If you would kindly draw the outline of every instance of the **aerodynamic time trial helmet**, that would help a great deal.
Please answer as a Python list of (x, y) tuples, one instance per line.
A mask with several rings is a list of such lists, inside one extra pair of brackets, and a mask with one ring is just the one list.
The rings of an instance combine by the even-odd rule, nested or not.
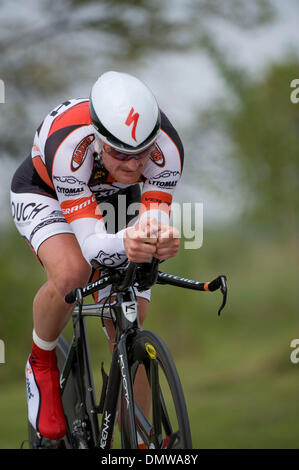
[(156, 100), (154, 96), (147, 86), (140, 80), (128, 74), (111, 71), (101, 75), (95, 83), (92, 88), (90, 96), (90, 111), (92, 123), (96, 130), (96, 135), (106, 144), (121, 152), (132, 154), (137, 154), (141, 152), (152, 145), (155, 140), (160, 129), (161, 120), (160, 111)]

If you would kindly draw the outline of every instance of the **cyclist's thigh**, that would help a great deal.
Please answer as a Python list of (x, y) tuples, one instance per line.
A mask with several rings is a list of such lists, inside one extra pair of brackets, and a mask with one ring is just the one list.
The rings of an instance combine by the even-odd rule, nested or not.
[[(147, 314), (148, 309), (149, 305), (149, 299), (145, 297), (143, 297), (137, 296), (138, 305), (139, 313), (139, 319), (141, 326), (142, 326)], [(140, 295), (139, 293), (138, 295)]]
[(39, 194), (33, 193), (15, 193), (11, 192), (12, 211), (15, 223), (19, 231), (25, 240), (30, 246), (42, 264), (46, 271), (48, 280), (52, 280), (59, 289), (64, 294), (67, 289), (71, 290), (74, 284), (80, 285), (79, 282), (87, 282), (91, 271), (90, 267), (82, 254), (81, 249), (75, 236), (70, 226), (65, 219), (58, 201), (53, 198)]

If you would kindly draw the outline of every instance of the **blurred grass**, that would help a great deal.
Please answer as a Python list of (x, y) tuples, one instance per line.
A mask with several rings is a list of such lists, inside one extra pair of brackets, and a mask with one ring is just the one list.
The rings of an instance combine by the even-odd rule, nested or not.
[[(216, 316), (221, 300), (220, 294), (199, 293), (168, 286), (156, 286), (153, 290), (149, 314), (144, 326), (157, 332), (166, 342), (175, 359), (184, 389), (189, 411), (194, 448), (299, 448), (299, 416), (299, 366), (290, 362), (290, 340), (299, 337), (298, 313), (298, 273), (296, 240), (257, 235), (241, 226), (226, 230), (205, 232), (203, 247), (196, 251), (181, 249), (179, 256), (162, 264), (161, 270), (199, 280), (209, 280), (222, 273), (227, 274), (229, 286), (228, 304), (221, 317)], [(32, 319), (31, 308), (35, 293), (45, 279), (44, 272), (13, 227), (10, 232), (0, 236), (0, 289), (1, 297), (0, 338), (5, 341), (6, 363), (0, 365), (0, 448), (18, 448), (27, 435), (24, 365), (31, 346)], [(91, 348), (94, 361), (96, 391), (100, 390), (100, 362), (104, 358), (107, 373), (109, 369), (109, 353), (99, 320), (92, 318), (88, 324)], [(71, 330), (68, 326), (64, 334), (70, 339)]]

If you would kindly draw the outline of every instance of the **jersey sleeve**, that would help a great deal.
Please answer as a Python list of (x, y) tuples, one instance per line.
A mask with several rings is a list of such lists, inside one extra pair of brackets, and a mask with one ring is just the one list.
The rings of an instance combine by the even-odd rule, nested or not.
[(72, 135), (66, 138), (60, 145), (54, 157), (52, 171), (52, 179), (55, 190), (66, 221), (69, 223), (80, 245), (83, 254), (85, 258), (91, 265), (98, 267), (98, 265), (113, 266), (118, 266), (127, 260), (124, 247), (123, 240), (124, 230), (112, 235), (107, 233), (104, 221), (98, 205), (95, 198), (88, 185), (93, 166), (93, 145), (94, 135), (88, 133), (88, 129), (83, 127), (72, 132)]
[(144, 174), (145, 180), (141, 197), (140, 220), (146, 217), (152, 217), (163, 223), (169, 224), (171, 212), (171, 206), (175, 189), (180, 179), (182, 173), (184, 152), (182, 144), (175, 130), (166, 117), (162, 113), (162, 128), (157, 140), (156, 148), (152, 155), (145, 169)]

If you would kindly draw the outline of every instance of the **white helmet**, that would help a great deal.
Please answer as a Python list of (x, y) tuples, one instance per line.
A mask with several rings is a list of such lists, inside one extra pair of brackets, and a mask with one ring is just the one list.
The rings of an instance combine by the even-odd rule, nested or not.
[(100, 76), (92, 88), (90, 96), (90, 111), (92, 122), (98, 136), (101, 140), (115, 149), (124, 152), (135, 154), (141, 152), (151, 145), (155, 140), (160, 129), (161, 119), (159, 108), (155, 98), (149, 88), (138, 79), (128, 74), (111, 71)]

